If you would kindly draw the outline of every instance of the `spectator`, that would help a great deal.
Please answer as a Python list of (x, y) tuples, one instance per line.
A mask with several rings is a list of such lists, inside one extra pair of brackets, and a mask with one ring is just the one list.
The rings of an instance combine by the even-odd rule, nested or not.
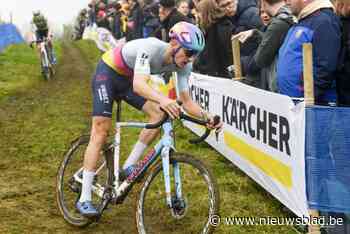
[(290, 7), (293, 14), (298, 17), (299, 22), (290, 29), (286, 38), (279, 52), (279, 58), (277, 68), (277, 80), (280, 93), (293, 97), (304, 97), (303, 80), (303, 66), (302, 53), (303, 43), (313, 43), (314, 85), (315, 102), (318, 104), (325, 104), (336, 101), (335, 84), (335, 78), (334, 74), (336, 70), (340, 51), (341, 43), (340, 21), (334, 12), (332, 3), (328, 0), (287, 0), (287, 3)]
[[(260, 88), (272, 91), (277, 92), (275, 62), (277, 58), (279, 50), (284, 41), (289, 29), (294, 23), (293, 16), (290, 10), (286, 5), (285, 0), (261, 0), (261, 6), (262, 10), (272, 17), (270, 22), (267, 27), (265, 32), (262, 32), (256, 29), (243, 32), (236, 35), (235, 38), (237, 38), (243, 43), (249, 38), (253, 38), (253, 40), (258, 42), (259, 46), (255, 54), (251, 56), (242, 57), (241, 61), (242, 67), (242, 72), (244, 76), (251, 77), (253, 81), (253, 85)], [(264, 76), (262, 76), (262, 69), (265, 69)]]
[(113, 35), (116, 39), (120, 39), (123, 35), (122, 34), (122, 25), (121, 18), (122, 14), (121, 11), (122, 7), (120, 3), (116, 2), (114, 2), (111, 6), (110, 11), (111, 19), (112, 17), (111, 24), (111, 31)]
[(191, 10), (189, 4), (190, 3), (186, 0), (181, 0), (177, 2), (177, 8), (178, 12), (179, 12), (190, 19), (191, 21), (191, 23), (195, 24), (195, 19), (193, 15), (191, 14)]
[(191, 23), (189, 19), (185, 16), (178, 12), (176, 8), (175, 7), (175, 0), (160, 0), (159, 5), (160, 3), (159, 10), (159, 16), (161, 24), (161, 27), (157, 29), (162, 31), (162, 40), (169, 42), (169, 32), (172, 27), (177, 23), (181, 21), (185, 21)]
[(127, 30), (127, 23), (128, 17), (130, 13), (130, 7), (128, 3), (123, 3), (122, 6), (121, 11), (120, 11), (121, 13), (121, 18), (120, 16), (121, 23), (121, 27), (123, 37), (126, 34)]
[(153, 0), (148, 1), (150, 2), (145, 2), (145, 6), (143, 9), (143, 17), (144, 15), (143, 24), (143, 37), (146, 38), (151, 36), (155, 36), (156, 37), (161, 38), (161, 36), (155, 34), (158, 27), (159, 29), (160, 25), (160, 22), (158, 17), (159, 13), (159, 7), (157, 2), (153, 2)]
[(97, 1), (93, 0), (88, 5), (89, 9), (88, 11), (89, 25), (94, 25), (92, 24), (96, 23), (97, 14), (96, 7), (96, 2)]
[(128, 41), (141, 38), (143, 37), (143, 16), (142, 7), (138, 1), (139, 0), (130, 0), (128, 1), (130, 8), (130, 13), (128, 19), (128, 25), (126, 39)]
[(198, 12), (196, 8), (192, 8), (191, 11), (190, 16), (191, 14), (192, 19), (193, 18), (196, 25), (200, 25), (199, 13)]
[[(238, 7), (237, 12), (234, 16), (230, 17), (233, 25), (232, 33), (235, 34), (252, 29), (259, 29), (264, 28), (260, 17), (258, 5), (256, 0), (238, 0)], [(256, 51), (258, 45), (256, 41), (248, 40), (241, 48), (241, 56), (252, 56)]]
[(102, 27), (108, 29), (109, 29), (109, 23), (107, 13), (106, 4), (100, 1), (98, 4), (98, 6), (97, 21), (96, 19), (97, 25), (98, 27)]
[(259, 9), (258, 5), (257, 0), (238, 0), (238, 6), (237, 13), (235, 16), (231, 17), (232, 22), (235, 26), (234, 33), (237, 33), (251, 29), (256, 29), (256, 28), (260, 29), (263, 25), (261, 20), (259, 16)]
[(261, 31), (266, 31), (266, 29), (269, 23), (271, 22), (271, 18), (269, 14), (267, 14), (265, 10), (260, 6), (260, 17), (263, 24), (263, 30)]
[(345, 0), (336, 0), (336, 9), (338, 14), (341, 18), (343, 32), (342, 37), (342, 51), (337, 74), (337, 86), (338, 104), (341, 106), (350, 106), (350, 2)]
[(213, 76), (224, 77), (228, 78), (230, 77), (226, 70), (227, 67), (232, 64), (232, 47), (231, 38), (233, 25), (230, 19), (236, 12), (237, 8), (237, 0), (201, 0), (198, 5), (198, 11), (200, 12), (201, 26), (205, 33), (206, 44), (204, 49), (195, 63), (195, 69), (201, 73)]
[(82, 9), (79, 14), (79, 15), (76, 20), (75, 27), (75, 40), (80, 40), (82, 38), (85, 28), (87, 24), (87, 11), (86, 9)]

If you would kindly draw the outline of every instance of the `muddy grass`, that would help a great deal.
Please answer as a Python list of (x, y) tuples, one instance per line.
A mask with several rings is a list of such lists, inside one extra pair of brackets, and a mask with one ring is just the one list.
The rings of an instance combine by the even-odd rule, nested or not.
[[(64, 48), (64, 59), (58, 68), (58, 72), (53, 82), (41, 83), (34, 88), (26, 92), (18, 93), (6, 102), (1, 104), (0, 119), (1, 134), (0, 139), (0, 168), (2, 172), (0, 176), (0, 233), (111, 233), (115, 230), (120, 230), (124, 227), (133, 226), (133, 218), (118, 218), (119, 221), (105, 220), (108, 225), (92, 225), (89, 229), (83, 230), (72, 228), (64, 222), (57, 210), (55, 200), (55, 180), (56, 172), (65, 150), (69, 142), (82, 133), (88, 132), (90, 111), (90, 86), (89, 82), (92, 71), (92, 67), (83, 58), (76, 48), (66, 44)], [(122, 233), (131, 233), (125, 229)], [(124, 225), (120, 225), (120, 220)]]
[[(91, 101), (90, 92), (90, 78), (93, 71), (93, 63), (82, 56), (82, 51), (69, 44), (63, 44), (63, 50), (64, 56), (54, 80), (36, 85), (35, 88), (17, 93), (0, 104), (0, 212), (0, 233), (136, 233), (134, 222), (133, 193), (123, 204), (108, 211), (99, 224), (94, 224), (85, 229), (80, 229), (69, 226), (62, 218), (56, 206), (55, 195), (55, 177), (64, 152), (74, 138), (84, 133), (88, 133), (90, 122)], [(213, 151), (204, 143), (201, 147), (189, 146), (184, 142), (179, 142), (178, 147), (199, 155), (205, 155), (206, 162), (211, 165), (218, 179), (221, 195), (221, 210), (223, 216), (284, 216), (280, 204), (242, 173), (225, 162), (220, 155)], [(241, 226), (229, 227), (221, 226), (216, 233), (296, 233), (292, 227), (254, 227)], [(188, 132), (181, 131), (178, 138), (188, 138)], [(136, 114), (127, 114), (126, 118), (134, 116)], [(185, 230), (181, 234), (187, 234)]]

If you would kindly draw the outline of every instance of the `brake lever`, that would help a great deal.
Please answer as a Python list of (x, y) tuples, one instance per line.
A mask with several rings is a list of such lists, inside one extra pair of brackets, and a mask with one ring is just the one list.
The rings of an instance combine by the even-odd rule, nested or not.
[[(220, 116), (216, 115), (215, 117), (214, 115), (214, 126), (218, 124), (219, 122), (220, 124)], [(218, 142), (219, 138), (218, 140), (219, 134), (219, 132), (216, 128), (215, 132), (216, 142)]]

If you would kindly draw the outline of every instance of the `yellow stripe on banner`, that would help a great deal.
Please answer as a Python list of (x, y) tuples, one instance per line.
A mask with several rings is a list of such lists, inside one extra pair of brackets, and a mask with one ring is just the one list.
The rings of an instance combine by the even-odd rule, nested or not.
[(273, 158), (273, 157), (257, 149), (246, 143), (232, 134), (224, 130), (224, 139), (225, 143), (230, 149), (234, 150), (237, 154), (247, 160), (266, 174), (276, 180), (289, 189), (291, 188), (293, 183), (292, 178), (292, 171), (290, 167)]

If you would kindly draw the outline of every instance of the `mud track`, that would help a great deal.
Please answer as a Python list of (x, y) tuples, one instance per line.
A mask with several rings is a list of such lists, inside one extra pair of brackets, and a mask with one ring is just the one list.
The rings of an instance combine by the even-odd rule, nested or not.
[(42, 82), (38, 85), (22, 93), (18, 93), (5, 102), (0, 103), (0, 225), (0, 233), (131, 233), (135, 233), (134, 216), (132, 199), (127, 199), (123, 205), (116, 207), (112, 207), (114, 216), (106, 215), (98, 225), (94, 224), (85, 229), (79, 229), (68, 225), (63, 219), (56, 206), (55, 193), (55, 181), (56, 173), (64, 152), (72, 139), (83, 133), (87, 133), (90, 125), (90, 82), (93, 68), (82, 55), (79, 49), (70, 44), (63, 44), (63, 59), (57, 69), (57, 73), (53, 81), (47, 82)]

